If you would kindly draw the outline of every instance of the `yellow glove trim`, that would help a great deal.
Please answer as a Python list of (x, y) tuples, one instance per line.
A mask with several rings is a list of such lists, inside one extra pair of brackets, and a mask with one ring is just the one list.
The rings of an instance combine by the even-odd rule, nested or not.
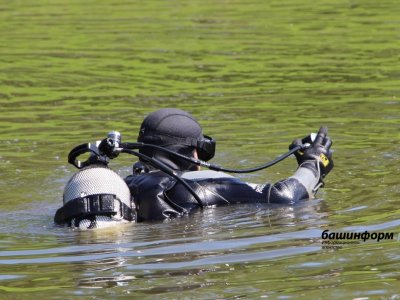
[(320, 159), (324, 167), (327, 167), (329, 164), (329, 160), (322, 152), (319, 156)]

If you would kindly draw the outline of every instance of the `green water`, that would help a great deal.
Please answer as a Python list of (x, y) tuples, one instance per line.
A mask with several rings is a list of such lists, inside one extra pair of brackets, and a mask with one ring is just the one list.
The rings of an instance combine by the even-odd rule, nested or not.
[[(0, 6), (0, 299), (112, 299), (116, 298), (209, 299), (247, 298), (290, 299), (400, 299), (400, 242), (396, 239), (400, 230), (399, 185), (400, 95), (400, 3), (394, 0), (314, 1), (309, 0), (235, 1), (153, 1), (1, 0)], [(121, 130), (124, 141), (134, 141), (139, 125), (146, 114), (161, 107), (176, 107), (190, 111), (203, 125), (204, 131), (218, 140), (217, 154), (213, 162), (229, 167), (248, 167), (263, 163), (286, 151), (291, 141), (327, 125), (334, 143), (335, 166), (318, 198), (298, 207), (238, 206), (208, 210), (191, 218), (162, 223), (129, 225), (112, 230), (80, 233), (53, 226), (52, 218), (61, 201), (63, 187), (75, 170), (65, 161), (69, 150), (78, 144), (103, 138), (109, 130)], [(395, 239), (345, 245), (339, 250), (322, 249), (321, 233), (325, 230), (336, 231), (394, 233)], [(274, 181), (290, 176), (296, 167), (295, 159), (289, 159), (268, 170), (240, 176), (245, 180), (258, 183)], [(128, 174), (132, 157), (119, 157), (111, 166), (122, 175)]]

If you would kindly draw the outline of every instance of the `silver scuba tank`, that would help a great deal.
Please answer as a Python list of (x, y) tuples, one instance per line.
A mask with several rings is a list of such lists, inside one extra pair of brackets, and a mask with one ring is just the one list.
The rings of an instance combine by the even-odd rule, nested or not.
[(125, 182), (117, 173), (105, 166), (101, 165), (91, 165), (80, 170), (71, 177), (64, 188), (63, 199), (63, 207), (58, 210), (55, 217), (56, 223), (65, 223), (72, 227), (83, 229), (103, 228), (126, 222), (135, 220), (135, 211), (129, 188)]

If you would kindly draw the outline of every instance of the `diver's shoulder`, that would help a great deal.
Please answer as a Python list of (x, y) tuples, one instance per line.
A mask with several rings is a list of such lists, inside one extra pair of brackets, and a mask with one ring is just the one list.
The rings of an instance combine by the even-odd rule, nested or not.
[(190, 180), (196, 180), (209, 179), (228, 178), (233, 178), (235, 177), (231, 175), (223, 172), (221, 172), (210, 170), (205, 170), (201, 171), (192, 171), (186, 172), (182, 174), (182, 178)]

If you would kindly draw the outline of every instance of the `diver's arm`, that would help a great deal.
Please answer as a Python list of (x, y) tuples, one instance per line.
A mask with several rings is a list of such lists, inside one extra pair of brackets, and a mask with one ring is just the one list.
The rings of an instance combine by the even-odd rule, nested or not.
[[(327, 136), (327, 127), (321, 127), (315, 139), (309, 147), (304, 150), (295, 152), (295, 155), (299, 166), (295, 173), (290, 177), (271, 186), (267, 196), (270, 202), (281, 202), (286, 198), (285, 202), (294, 202), (306, 198), (312, 198), (320, 187), (323, 185), (323, 178), (330, 172), (333, 167), (332, 152), (330, 149), (332, 143), (331, 139)], [(302, 144), (309, 138), (307, 137), (302, 140), (298, 139), (292, 142), (288, 149), (291, 149)]]
[[(301, 165), (296, 171), (293, 175), (288, 178), (275, 183), (271, 185), (265, 187), (264, 192), (266, 198), (268, 203), (281, 203), (290, 204), (295, 203), (299, 201), (308, 199), (313, 198), (320, 185), (320, 179), (318, 167), (318, 163), (310, 161), (306, 164)], [(315, 166), (314, 170), (310, 170), (313, 164)]]
[[(215, 206), (227, 205), (237, 203), (271, 203), (290, 204), (313, 197), (313, 190), (318, 183), (318, 179), (313, 172), (306, 168), (300, 167), (293, 176), (273, 184), (256, 184), (244, 182), (237, 178), (225, 173), (212, 171), (200, 171), (184, 173), (183, 178), (189, 179), (193, 188), (202, 199), (204, 206)], [(191, 196), (179, 183), (171, 189), (169, 194), (173, 199), (177, 199), (183, 205), (187, 205)], [(192, 204), (196, 202), (192, 200)], [(186, 194), (183, 198), (181, 196)]]
[[(292, 204), (302, 200), (311, 199), (318, 188), (320, 179), (318, 165), (315, 161), (309, 161), (302, 164), (291, 177), (280, 181), (274, 184), (255, 184), (244, 182), (226, 173), (211, 171), (200, 171), (184, 173), (182, 177), (190, 182), (193, 188), (201, 198), (205, 207), (215, 205), (217, 206), (238, 203), (269, 203)], [(166, 194), (183, 206), (192, 205), (187, 210), (191, 210), (196, 204), (191, 195), (187, 192), (185, 188), (178, 183)], [(313, 170), (310, 169), (314, 166)]]
[(323, 185), (323, 179), (330, 171), (333, 167), (332, 152), (330, 149), (332, 143), (331, 139), (327, 136), (327, 127), (321, 127), (313, 142), (309, 136), (301, 140), (299, 139), (293, 141), (289, 148), (289, 150), (301, 145), (304, 146), (305, 142), (310, 143), (308, 148), (298, 151), (294, 153), (299, 166), (295, 173), (290, 177), (284, 180), (278, 182), (272, 185), (265, 191), (268, 202), (275, 203), (292, 203), (304, 199), (313, 198), (318, 189)]

